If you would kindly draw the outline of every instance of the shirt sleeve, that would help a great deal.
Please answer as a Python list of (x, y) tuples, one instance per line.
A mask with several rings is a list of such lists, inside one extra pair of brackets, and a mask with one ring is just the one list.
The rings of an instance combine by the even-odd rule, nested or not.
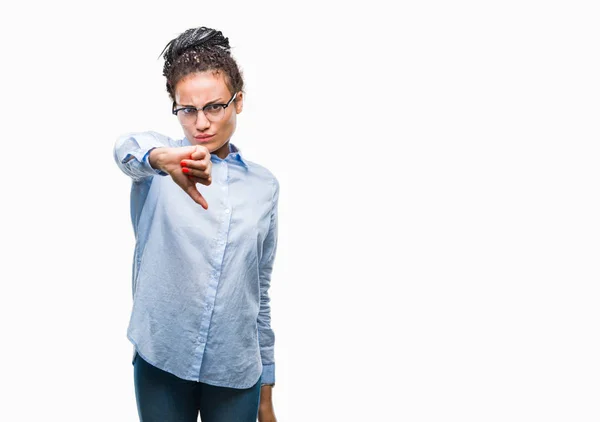
[(261, 384), (275, 384), (274, 342), (275, 338), (274, 333), (271, 327), (270, 306), (270, 300), (268, 292), (270, 285), (272, 271), (277, 248), (278, 226), (278, 206), (279, 186), (278, 181), (274, 178), (274, 190), (269, 230), (263, 244), (263, 252), (259, 268), (260, 288), (260, 306), (258, 318), (258, 329), (260, 350), (263, 368)]
[(158, 175), (165, 176), (169, 174), (159, 169), (154, 169), (148, 161), (150, 150), (160, 147), (174, 147), (179, 146), (176, 141), (164, 135), (154, 132), (146, 132), (128, 133), (118, 137), (114, 145), (113, 153), (115, 161), (121, 170), (135, 181), (140, 181), (146, 178)]

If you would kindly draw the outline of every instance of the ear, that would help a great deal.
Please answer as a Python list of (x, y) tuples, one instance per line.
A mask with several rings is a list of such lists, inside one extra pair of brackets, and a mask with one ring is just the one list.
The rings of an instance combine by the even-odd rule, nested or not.
[(240, 91), (236, 97), (236, 98), (234, 101), (236, 112), (236, 114), (238, 114), (242, 112), (244, 99), (243, 94), (244, 93)]

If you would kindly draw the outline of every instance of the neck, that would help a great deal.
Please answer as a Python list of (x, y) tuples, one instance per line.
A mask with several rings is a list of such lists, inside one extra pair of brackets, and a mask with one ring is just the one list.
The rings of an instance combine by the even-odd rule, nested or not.
[(228, 140), (225, 144), (218, 149), (212, 152), (212, 154), (214, 154), (218, 156), (219, 158), (224, 159), (226, 158), (229, 153), (229, 142)]

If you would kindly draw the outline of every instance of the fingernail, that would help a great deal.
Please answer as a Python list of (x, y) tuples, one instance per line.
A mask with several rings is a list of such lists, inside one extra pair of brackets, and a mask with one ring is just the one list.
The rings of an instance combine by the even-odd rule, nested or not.
[(182, 169), (183, 173), (189, 173), (189, 169), (185, 167), (183, 168)]
[(180, 161), (182, 162), (180, 163), (182, 167), (186, 167), (187, 165), (184, 161)]

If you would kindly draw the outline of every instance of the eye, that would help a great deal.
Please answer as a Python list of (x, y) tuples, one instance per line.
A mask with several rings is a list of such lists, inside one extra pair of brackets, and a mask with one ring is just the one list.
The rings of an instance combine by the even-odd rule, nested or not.
[(212, 113), (220, 111), (222, 105), (216, 104), (210, 104), (212, 105), (207, 105), (204, 109), (205, 113), (206, 112)]
[(197, 111), (195, 108), (191, 107), (187, 107), (179, 110), (179, 112), (183, 114), (184, 115), (193, 115), (197, 113)]

